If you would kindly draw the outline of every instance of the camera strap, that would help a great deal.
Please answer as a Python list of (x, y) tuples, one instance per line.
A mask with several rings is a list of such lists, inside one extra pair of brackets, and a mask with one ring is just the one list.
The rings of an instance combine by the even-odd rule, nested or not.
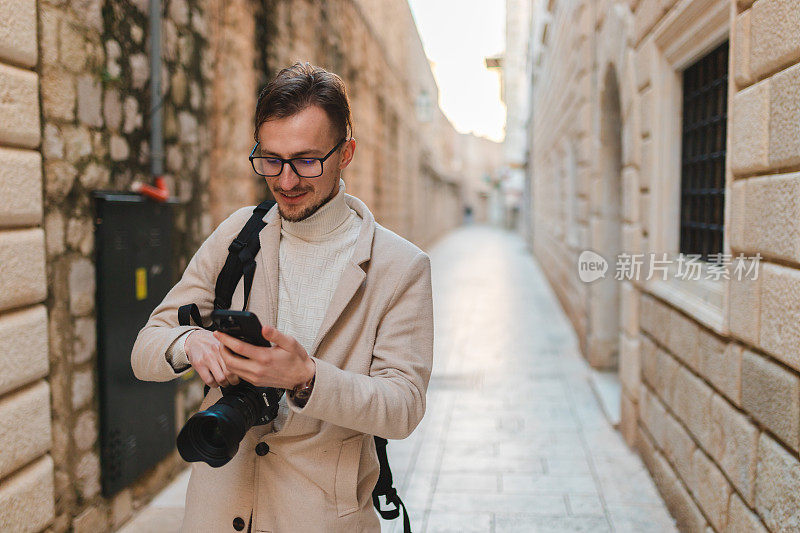
[[(242, 310), (246, 310), (247, 304), (256, 266), (255, 258), (261, 246), (258, 236), (266, 224), (263, 218), (275, 202), (267, 200), (257, 206), (241, 231), (228, 247), (228, 255), (225, 263), (216, 280), (215, 290), (214, 309), (229, 309), (231, 305), (234, 291), (240, 279), (244, 276), (244, 302)], [(181, 306), (178, 311), (179, 324), (184, 326), (190, 325), (192, 320), (199, 326), (212, 331), (216, 329), (214, 324), (207, 326), (203, 325), (202, 318), (198, 306), (194, 303)]]
[[(230, 309), (234, 291), (240, 279), (244, 278), (244, 304), (242, 310), (246, 309), (256, 266), (255, 257), (261, 248), (259, 234), (266, 224), (263, 219), (275, 202), (271, 200), (266, 200), (257, 206), (239, 234), (230, 244), (226, 261), (216, 280), (215, 290), (214, 309)], [(384, 521), (398, 518), (402, 507), (404, 524), (403, 533), (411, 533), (410, 522), (405, 506), (393, 486), (393, 481), (386, 450), (388, 440), (374, 435), (380, 470), (378, 480), (372, 493), (373, 505)], [(214, 323), (204, 327), (199, 309), (195, 302), (181, 306), (178, 311), (179, 324), (184, 326), (191, 325), (191, 321), (207, 330), (216, 330)], [(379, 496), (384, 496), (388, 505), (394, 505), (394, 509), (381, 509)], [(204, 394), (208, 393), (208, 386), (204, 386)]]
[[(388, 463), (388, 459), (386, 449), (388, 440), (374, 435), (377, 455), (379, 461), (380, 471), (378, 480), (372, 494), (373, 504), (377, 511), (384, 520), (392, 520), (398, 517), (401, 506), (403, 514), (404, 533), (411, 533), (409, 517), (406, 508), (393, 485), (392, 473)], [(392, 509), (381, 509), (379, 496), (385, 496), (387, 505), (392, 503), (395, 507)]]

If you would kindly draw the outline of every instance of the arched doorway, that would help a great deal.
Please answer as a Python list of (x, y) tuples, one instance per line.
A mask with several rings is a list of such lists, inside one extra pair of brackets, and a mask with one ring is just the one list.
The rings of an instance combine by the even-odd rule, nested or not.
[(601, 369), (617, 369), (619, 355), (620, 307), (620, 282), (614, 279), (617, 256), (622, 251), (622, 119), (618, 79), (614, 67), (609, 65), (605, 71), (600, 98), (600, 143), (597, 166), (600, 181), (598, 195), (594, 202), (593, 217), (593, 249), (605, 257), (609, 264), (609, 268), (604, 279), (592, 284), (592, 293), (590, 297), (590, 320), (588, 340), (588, 360), (593, 367)]

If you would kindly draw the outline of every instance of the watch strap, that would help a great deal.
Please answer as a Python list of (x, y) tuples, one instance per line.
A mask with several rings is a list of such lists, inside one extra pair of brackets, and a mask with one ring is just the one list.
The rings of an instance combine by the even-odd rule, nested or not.
[(304, 407), (312, 392), (316, 374), (310, 379), (310, 380), (293, 388), (290, 393), (293, 400), (299, 407)]

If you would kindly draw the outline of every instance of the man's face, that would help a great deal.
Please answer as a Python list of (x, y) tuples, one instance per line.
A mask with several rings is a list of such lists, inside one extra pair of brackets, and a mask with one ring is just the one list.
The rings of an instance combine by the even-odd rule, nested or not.
[[(280, 175), (273, 177), (264, 177), (277, 203), (280, 215), (288, 221), (300, 221), (310, 216), (331, 198), (338, 193), (341, 170), (351, 162), (356, 142), (351, 139), (344, 143), (323, 162), (323, 175), (313, 178), (299, 177), (286, 162)], [(324, 157), (342, 138), (336, 138), (331, 122), (326, 113), (321, 107), (312, 105), (291, 116), (267, 121), (260, 126), (258, 132), (259, 146), (256, 155), (281, 157), (285, 159), (301, 157)]]

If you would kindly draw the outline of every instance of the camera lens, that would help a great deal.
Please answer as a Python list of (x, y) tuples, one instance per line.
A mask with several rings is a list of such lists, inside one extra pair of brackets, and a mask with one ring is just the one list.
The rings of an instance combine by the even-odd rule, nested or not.
[(190, 418), (178, 435), (177, 444), (178, 450), (183, 459), (189, 462), (202, 461), (214, 467), (222, 466), (230, 460), (237, 452), (239, 443), (250, 426), (246, 426), (240, 413), (231, 408), (230, 402), (225, 397), (205, 411), (197, 413)]
[(215, 448), (221, 448), (225, 446), (224, 439), (218, 421), (214, 418), (209, 417), (202, 419), (200, 427), (200, 431), (202, 438)]
[[(239, 444), (248, 430), (259, 421), (266, 423), (277, 415), (277, 401), (283, 391), (279, 389), (257, 388), (242, 380), (238, 385), (223, 388), (223, 396), (213, 405), (204, 411), (198, 412), (189, 419), (179, 433), (177, 440), (177, 448), (182, 458), (188, 462), (203, 461), (213, 467), (222, 466), (232, 459), (238, 450)], [(264, 395), (273, 397), (268, 406), (264, 401)]]

